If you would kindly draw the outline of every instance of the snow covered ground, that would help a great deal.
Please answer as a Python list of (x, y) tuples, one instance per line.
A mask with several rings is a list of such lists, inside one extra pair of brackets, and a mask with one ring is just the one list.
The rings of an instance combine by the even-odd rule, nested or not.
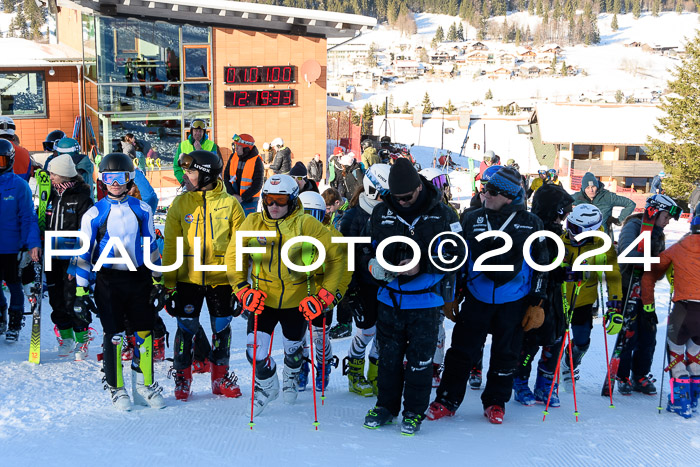
[[(581, 366), (581, 378), (577, 388), (579, 423), (575, 422), (572, 395), (560, 390), (562, 408), (551, 409), (546, 421), (542, 422), (542, 406), (524, 407), (513, 401), (508, 402), (503, 426), (490, 425), (483, 416), (478, 391), (470, 391), (455, 417), (435, 422), (425, 421), (420, 433), (411, 439), (400, 436), (397, 425), (371, 431), (362, 427), (363, 417), (375, 400), (350, 394), (339, 369), (332, 372), (324, 406), (318, 399), (319, 430), (314, 431), (312, 392), (301, 393), (296, 405), (288, 406), (278, 399), (257, 419), (253, 432), (248, 428), (252, 374), (245, 358), (245, 323), (241, 318), (233, 321), (231, 365), (237, 372), (244, 397), (235, 400), (211, 395), (208, 375), (194, 375), (194, 397), (187, 403), (174, 401), (172, 380), (165, 378), (170, 362), (156, 363), (156, 378), (164, 387), (168, 407), (163, 410), (137, 409), (130, 413), (116, 413), (101, 385), (100, 364), (94, 359), (100, 344), (92, 342), (89, 361), (76, 362), (59, 359), (49, 312), (48, 299), (44, 300), (41, 365), (27, 363), (30, 324), (26, 325), (17, 344), (9, 345), (0, 339), (0, 451), (3, 465), (71, 465), (80, 464), (158, 465), (274, 465), (285, 464), (329, 466), (388, 465), (484, 465), (696, 465), (700, 450), (700, 422), (656, 410), (659, 396), (615, 396), (615, 408), (609, 408), (609, 400), (600, 396), (600, 388), (606, 371), (601, 319), (595, 319), (592, 345)], [(665, 281), (658, 283), (656, 299), (660, 321), (653, 373), (660, 378), (668, 300), (668, 286)], [(672, 222), (667, 229), (669, 241), (676, 241), (688, 228), (688, 222)], [(334, 353), (342, 359), (348, 350), (350, 338), (333, 342)], [(281, 338), (274, 340), (273, 356), (281, 366), (282, 359)], [(176, 323), (163, 312), (172, 343)], [(447, 321), (447, 340), (449, 344), (453, 325)], [(128, 365), (125, 369), (126, 385), (130, 386)], [(488, 368), (488, 342), (484, 366)], [(664, 383), (664, 401), (669, 387)], [(204, 311), (202, 324), (209, 322)], [(100, 332), (99, 321), (92, 324)]]

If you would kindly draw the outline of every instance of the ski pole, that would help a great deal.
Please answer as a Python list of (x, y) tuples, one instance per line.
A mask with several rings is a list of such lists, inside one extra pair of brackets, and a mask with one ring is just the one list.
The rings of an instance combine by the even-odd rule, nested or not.
[(326, 370), (326, 357), (325, 353), (326, 349), (326, 318), (324, 313), (322, 324), (323, 328), (322, 333), (322, 341), (323, 345), (322, 352), (322, 385), (321, 396), (322, 406), (324, 405), (325, 399), (325, 387), (326, 383), (325, 381), (326, 373), (325, 368)]
[[(666, 335), (664, 343), (664, 356), (662, 362), (662, 371), (660, 391), (659, 390), (660, 395), (659, 396), (658, 413), (661, 414), (662, 410), (662, 401), (664, 384), (664, 380), (666, 369), (668, 350), (668, 339), (669, 321), (667, 316), (666, 323)], [(668, 311), (669, 309), (669, 315), (670, 317), (674, 289), (673, 285), (671, 284)]]
[(570, 322), (569, 326), (566, 332), (566, 337), (568, 341), (569, 349), (569, 356), (571, 372), (572, 380), (572, 385), (574, 404), (574, 413), (577, 423), (579, 414), (577, 407), (576, 388), (576, 384), (575, 382), (576, 378), (574, 372), (572, 345), (571, 340), (571, 336), (572, 332)]
[[(254, 424), (253, 420), (254, 414), (255, 377), (257, 360), (256, 358), (257, 354), (257, 338), (258, 318), (258, 314), (254, 312), (254, 327), (253, 331), (254, 337), (253, 360), (252, 365), (252, 381), (251, 404), (251, 417), (249, 425), (252, 431)], [(261, 253), (252, 253), (251, 257), (254, 263), (255, 269), (254, 284), (255, 290), (259, 290), (259, 278), (260, 266), (262, 259)], [(260, 246), (257, 239), (253, 239), (249, 242), (249, 246)], [(268, 352), (268, 358), (271, 356)]]
[[(602, 282), (602, 273), (598, 272), (599, 284), (599, 301), (600, 307), (602, 311), (603, 316), (603, 320), (602, 322), (603, 326), (605, 349), (608, 386), (609, 388), (611, 385), (610, 364), (609, 353), (607, 335), (607, 327), (605, 311), (603, 307), (604, 301), (604, 290)], [(615, 408), (614, 404), (613, 399), (612, 391), (609, 391), (610, 403), (610, 408)]]
[[(313, 329), (312, 320), (308, 319), (309, 327), (309, 352), (311, 363), (311, 378), (313, 394), (314, 410), (314, 425), (316, 430), (318, 430), (318, 426), (316, 393), (316, 389), (314, 372), (315, 368), (314, 360), (313, 337)], [(315, 250), (314, 246), (308, 242), (304, 242), (302, 245), (302, 262), (307, 266), (312, 265)], [(307, 296), (312, 296), (311, 285), (311, 275), (309, 271), (306, 272), (307, 278)]]
[(314, 370), (315, 369), (314, 362), (313, 337), (312, 339), (312, 320), (308, 320), (310, 337), (309, 342), (310, 348), (311, 370), (311, 377), (313, 394), (314, 410), (314, 425), (316, 430), (318, 430), (318, 426), (319, 424), (317, 416), (317, 411), (316, 392)]

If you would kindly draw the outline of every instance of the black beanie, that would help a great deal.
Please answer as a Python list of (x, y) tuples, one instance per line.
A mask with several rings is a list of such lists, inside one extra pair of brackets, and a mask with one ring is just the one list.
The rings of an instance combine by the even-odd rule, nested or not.
[(403, 157), (396, 160), (390, 170), (388, 183), (389, 185), (390, 193), (395, 195), (406, 194), (414, 191), (421, 184), (421, 180), (419, 174), (409, 160)]
[(307, 175), (307, 170), (304, 164), (300, 161), (298, 161), (292, 168), (289, 173), (290, 176), (301, 176), (306, 177)]
[(520, 173), (515, 169), (511, 167), (503, 167), (494, 174), (486, 185), (487, 190), (490, 185), (500, 191), (505, 196), (511, 199), (515, 199), (518, 195), (522, 186), (522, 179)]

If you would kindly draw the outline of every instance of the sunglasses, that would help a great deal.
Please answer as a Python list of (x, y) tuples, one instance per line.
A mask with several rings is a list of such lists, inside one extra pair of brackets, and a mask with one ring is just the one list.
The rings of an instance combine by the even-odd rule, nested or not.
[(191, 125), (191, 129), (200, 129), (205, 130), (207, 126), (205, 122), (202, 120), (194, 120)]
[(442, 189), (450, 186), (450, 182), (449, 178), (447, 174), (442, 174), (432, 179), (432, 182), (435, 187), (439, 189)]
[(391, 195), (395, 201), (399, 202), (408, 202), (412, 200), (414, 196), (414, 192), (410, 194), (404, 195)]
[(488, 194), (493, 197), (500, 195), (502, 195), (504, 194), (500, 191), (496, 189), (491, 188), (491, 189), (482, 188), (482, 191), (480, 191), (484, 194)]
[(131, 175), (127, 172), (105, 172), (101, 174), (101, 179), (103, 183), (109, 186), (113, 185), (115, 182), (119, 185), (126, 185), (131, 179)]
[(280, 207), (288, 206), (290, 198), (288, 194), (264, 194), (263, 197), (263, 203), (267, 206), (271, 206), (276, 205)]

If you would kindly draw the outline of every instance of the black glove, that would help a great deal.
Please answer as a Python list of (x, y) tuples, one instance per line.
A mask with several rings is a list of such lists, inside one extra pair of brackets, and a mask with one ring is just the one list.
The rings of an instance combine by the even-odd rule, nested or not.
[(90, 297), (88, 289), (84, 287), (76, 287), (76, 296), (74, 304), (74, 313), (78, 319), (84, 322), (90, 323), (92, 320), (91, 312), (97, 314), (97, 309), (93, 301)]
[(168, 314), (174, 317), (177, 317), (177, 312), (181, 307), (179, 296), (175, 288), (164, 288), (165, 292), (163, 300), (165, 309)]
[(161, 276), (158, 281), (153, 277), (153, 287), (151, 291), (150, 296), (151, 303), (153, 307), (154, 312), (157, 313), (164, 308), (165, 304), (166, 290), (164, 284), (163, 277)]
[(236, 317), (240, 316), (243, 311), (242, 305), (235, 294), (232, 294), (230, 304), (232, 312), (232, 317)]

